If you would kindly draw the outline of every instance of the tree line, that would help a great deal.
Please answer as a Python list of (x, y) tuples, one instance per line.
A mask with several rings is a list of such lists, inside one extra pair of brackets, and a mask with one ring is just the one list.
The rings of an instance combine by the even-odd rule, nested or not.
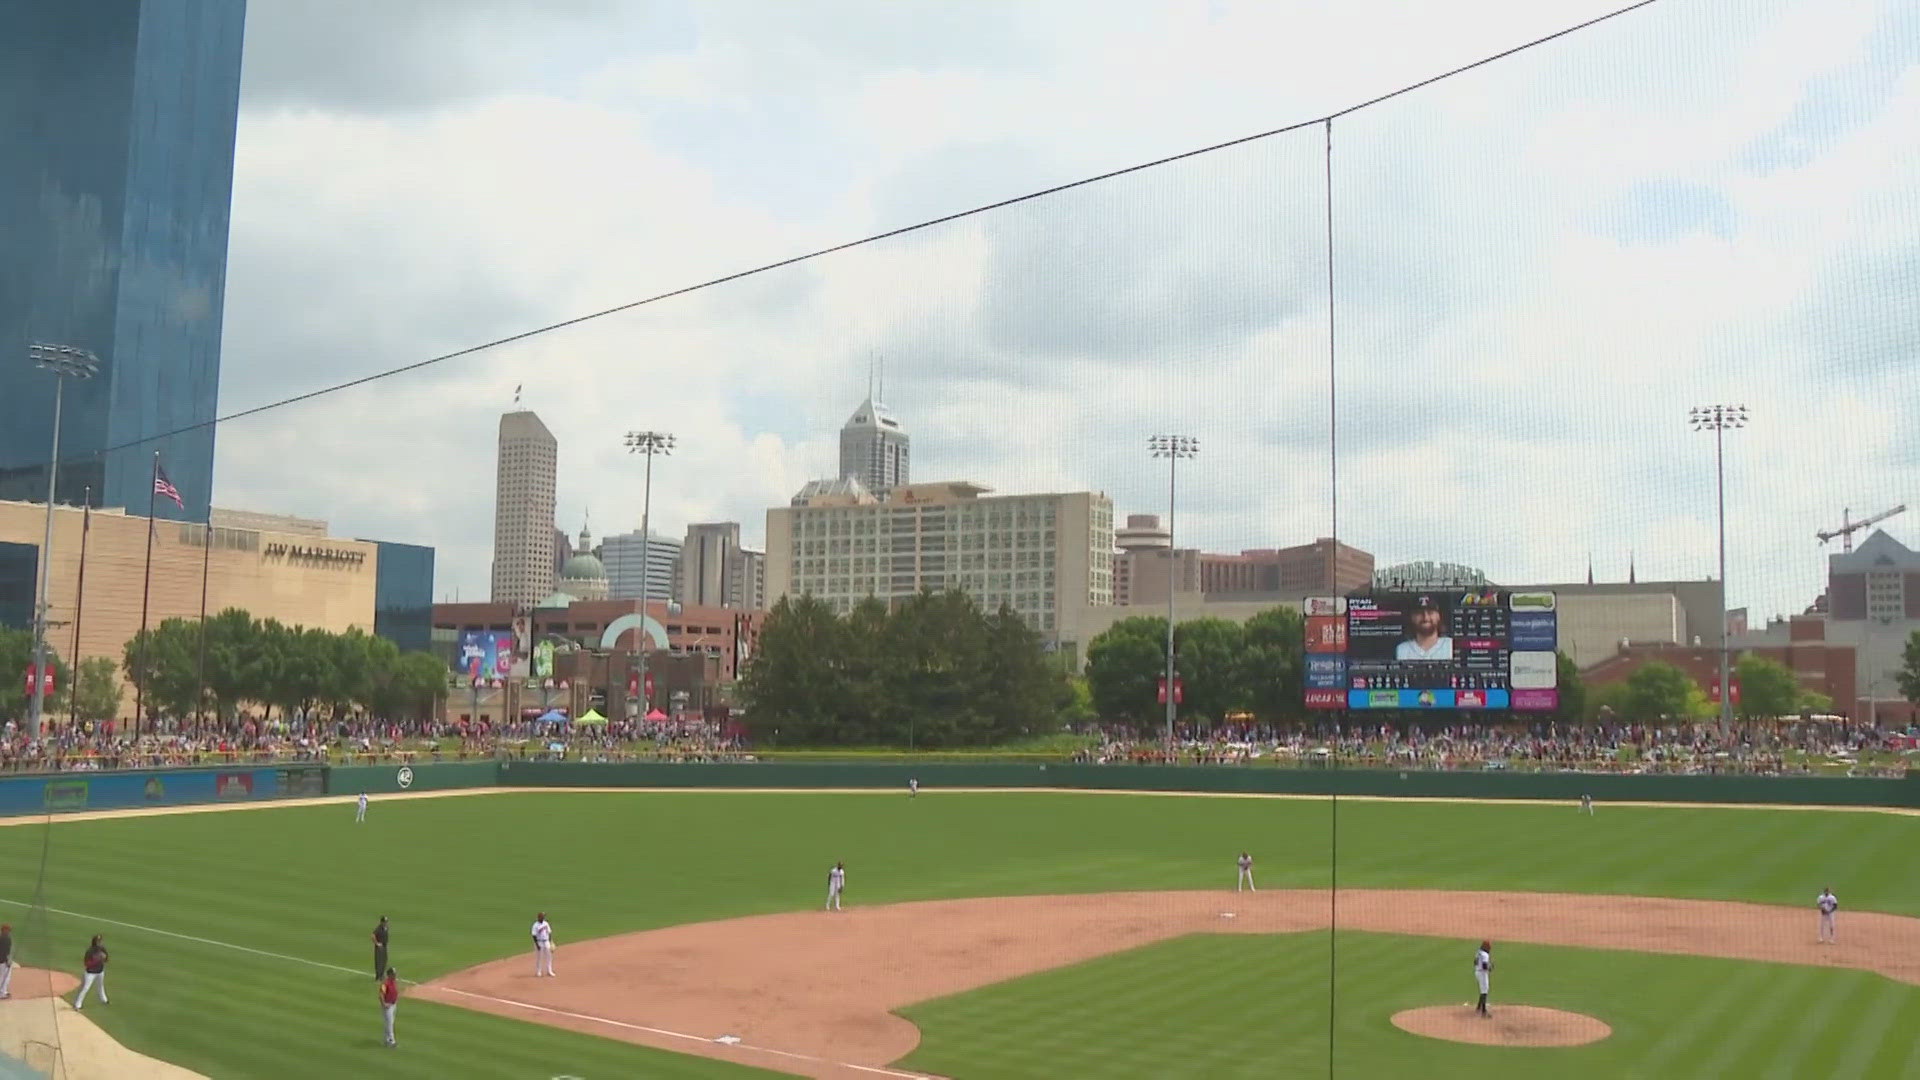
[(149, 714), (191, 719), (199, 714), (231, 720), (246, 705), (260, 708), (265, 719), (279, 713), (323, 711), (338, 717), (360, 712), (390, 720), (431, 719), (448, 692), (449, 671), (442, 659), (425, 652), (402, 652), (392, 641), (353, 629), (343, 633), (284, 625), (273, 619), (256, 619), (243, 609), (230, 608), (206, 619), (204, 640), (198, 619), (170, 618), (127, 641), (120, 661), (129, 683), (144, 684), (145, 709)]
[(738, 691), (749, 731), (761, 745), (835, 745), (941, 747), (988, 745), (1050, 731), (1075, 700), (1066, 672), (1046, 652), (1039, 634), (1009, 607), (985, 613), (963, 592), (917, 594), (893, 605), (869, 597), (843, 616), (813, 596), (784, 597), (774, 605), (762, 627), (755, 649), (744, 666)]
[[(50, 718), (100, 719), (117, 715), (120, 697), (117, 661), (105, 656), (84, 658), (76, 668), (62, 658), (50, 641), (48, 649), (48, 661), (55, 674), (54, 692), (44, 702), (45, 715)], [(30, 630), (0, 628), (0, 671), (19, 674), (0, 684), (0, 718), (26, 719), (30, 711), (29, 691), (25, 673), (32, 660), (33, 636)]]

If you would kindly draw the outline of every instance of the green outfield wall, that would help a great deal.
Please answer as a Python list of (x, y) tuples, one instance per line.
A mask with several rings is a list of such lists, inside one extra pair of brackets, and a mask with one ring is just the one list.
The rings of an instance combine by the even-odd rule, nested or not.
[(326, 790), (330, 794), (391, 794), (406, 791), (424, 791), (495, 786), (499, 781), (499, 761), (481, 761), (430, 763), (426, 764), (333, 766), (327, 768)]

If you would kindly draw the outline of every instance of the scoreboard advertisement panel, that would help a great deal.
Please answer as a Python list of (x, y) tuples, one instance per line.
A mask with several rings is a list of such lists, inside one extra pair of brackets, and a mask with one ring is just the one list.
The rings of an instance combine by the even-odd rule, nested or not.
[(1306, 603), (1305, 696), (1308, 708), (1364, 710), (1436, 710), (1440, 709), (1550, 711), (1558, 707), (1556, 598), (1553, 593), (1456, 588), (1311, 599)]

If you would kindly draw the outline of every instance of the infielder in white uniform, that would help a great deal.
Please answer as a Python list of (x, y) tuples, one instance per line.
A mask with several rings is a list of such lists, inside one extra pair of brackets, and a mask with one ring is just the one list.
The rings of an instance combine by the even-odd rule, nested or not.
[(1246, 891), (1257, 891), (1254, 882), (1252, 870), (1253, 864), (1253, 859), (1249, 853), (1244, 852), (1237, 859), (1238, 875), (1236, 886), (1236, 892), (1242, 891), (1243, 887)]
[(1836, 943), (1835, 916), (1838, 905), (1837, 899), (1828, 886), (1817, 898), (1817, 905), (1819, 912), (1819, 942), (1824, 943)]
[(828, 896), (825, 909), (837, 911), (841, 909), (841, 895), (844, 888), (845, 876), (844, 864), (837, 862), (835, 866), (830, 869), (828, 877)]
[(365, 822), (368, 805), (368, 797), (366, 793), (362, 792), (358, 798), (356, 818), (356, 823)]
[(539, 912), (531, 927), (531, 935), (536, 953), (536, 977), (554, 976), (553, 957), (552, 929), (543, 912)]
[(1488, 1003), (1491, 971), (1493, 964), (1490, 952), (1490, 942), (1483, 941), (1475, 955), (1474, 971), (1479, 993), (1477, 1012), (1484, 1017), (1491, 1017)]

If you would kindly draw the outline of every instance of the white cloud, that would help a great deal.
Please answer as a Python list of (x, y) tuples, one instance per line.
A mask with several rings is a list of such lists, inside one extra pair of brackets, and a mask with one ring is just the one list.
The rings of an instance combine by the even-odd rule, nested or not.
[[(1702, 576), (1713, 568), (1710, 444), (1684, 429), (1687, 405), (1744, 399), (1756, 413), (1729, 460), (1734, 603), (1797, 611), (1820, 587), (1812, 530), (1910, 497), (1881, 466), (1912, 438), (1913, 406), (1823, 376), (1823, 338), (1856, 331), (1822, 301), (1851, 253), (1913, 251), (1920, 58), (1909, 42), (1893, 92), (1851, 129), (1820, 133), (1808, 158), (1754, 171), (1750, 148), (1794, 119), (1809, 87), (1863, 63), (1888, 5), (1861, 0), (1756, 0), (1732, 12), (1656, 7), (1339, 122), (1335, 158), (1341, 277), (1341, 533), (1390, 561), (1423, 557), (1475, 562), (1502, 580), (1564, 578), (1638, 557), (1640, 575)], [(287, 59), (298, 28), (278, 19), (271, 48), (251, 41), (236, 187), (223, 396), (228, 411), (708, 278), (879, 228), (1321, 113), (1597, 14), (1608, 5), (1563, 1), (1438, 7), (1379, 4), (1247, 4), (928, 6), (920, 23), (887, 4), (765, 20), (728, 5), (587, 9), (556, 29), (508, 3), (454, 35), (458, 49), (376, 96), (325, 86), (328, 73)], [(888, 396), (915, 435), (916, 475), (973, 479), (1003, 490), (1100, 488), (1125, 512), (1163, 512), (1165, 476), (1140, 446), (1155, 430), (1192, 430), (1204, 454), (1181, 473), (1181, 536), (1226, 550), (1303, 542), (1328, 528), (1319, 130), (1306, 131), (675, 299), (233, 425), (220, 434), (220, 503), (328, 516), (339, 531), (436, 545), (439, 593), (484, 594), (490, 550), (495, 421), (517, 383), (561, 440), (561, 528), (612, 532), (639, 526), (642, 470), (619, 446), (628, 428), (672, 429), (681, 445), (654, 473), (655, 529), (732, 517), (758, 537), (765, 509), (834, 464), (836, 430), (863, 391), (869, 355), (885, 353)], [(470, 63), (503, 35), (516, 37), (508, 70), (485, 76)], [(1663, 191), (1724, 207), (1725, 221), (1702, 227)], [(389, 52), (435, 47), (390, 27)], [(1853, 359), (1871, 373), (1897, 362), (1866, 349)]]

